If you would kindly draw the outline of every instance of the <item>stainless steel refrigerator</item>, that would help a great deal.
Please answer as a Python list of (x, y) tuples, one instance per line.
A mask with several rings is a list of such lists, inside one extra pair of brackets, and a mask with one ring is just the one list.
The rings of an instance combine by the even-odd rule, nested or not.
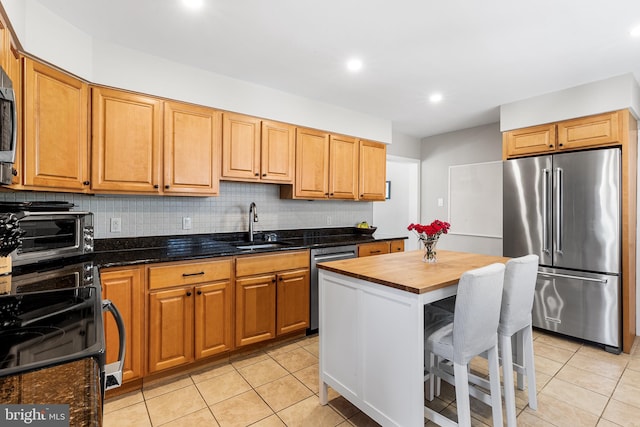
[(621, 347), (621, 194), (620, 149), (611, 148), (508, 160), (503, 163), (503, 252), (505, 256), (514, 257), (530, 254), (539, 254), (540, 264), (533, 309), (533, 326), (601, 344), (609, 351), (619, 352)]

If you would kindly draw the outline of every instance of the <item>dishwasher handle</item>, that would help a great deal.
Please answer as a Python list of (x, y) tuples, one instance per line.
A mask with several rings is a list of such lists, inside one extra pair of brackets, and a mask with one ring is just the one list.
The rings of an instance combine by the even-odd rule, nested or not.
[(355, 251), (347, 251), (345, 252), (339, 252), (330, 254), (316, 255), (313, 257), (314, 261), (319, 262), (332, 260), (343, 259), (353, 258), (357, 257)]

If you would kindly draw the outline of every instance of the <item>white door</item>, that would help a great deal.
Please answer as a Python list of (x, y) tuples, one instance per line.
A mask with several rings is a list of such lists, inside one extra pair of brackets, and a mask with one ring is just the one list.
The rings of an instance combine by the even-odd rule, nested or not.
[(420, 165), (420, 160), (387, 155), (386, 171), (387, 175), (386, 179), (389, 183), (389, 198), (383, 202), (373, 202), (373, 225), (377, 227), (376, 236), (380, 237), (389, 236), (406, 236), (410, 237), (405, 242), (405, 250), (419, 249), (418, 241), (414, 234), (406, 229), (409, 224), (419, 222), (420, 215), (419, 211), (420, 203), (419, 197), (420, 193), (420, 179), (419, 175)]

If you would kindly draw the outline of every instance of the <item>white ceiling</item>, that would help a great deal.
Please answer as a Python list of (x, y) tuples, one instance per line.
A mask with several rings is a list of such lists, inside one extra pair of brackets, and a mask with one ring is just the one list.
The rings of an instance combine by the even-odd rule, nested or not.
[[(175, 61), (354, 110), (392, 121), (394, 130), (417, 137), (422, 137), (499, 121), (499, 105), (626, 73), (633, 73), (640, 82), (640, 37), (630, 38), (629, 29), (640, 24), (640, 0), (542, 0), (528, 1), (506, 0), (314, 0), (206, 0), (203, 10), (195, 12), (182, 8), (182, 0), (39, 0), (41, 4), (92, 36)], [(365, 63), (358, 75), (346, 72), (346, 60), (356, 55)], [(428, 101), (429, 94), (437, 91), (444, 95), (444, 100), (435, 106)]]

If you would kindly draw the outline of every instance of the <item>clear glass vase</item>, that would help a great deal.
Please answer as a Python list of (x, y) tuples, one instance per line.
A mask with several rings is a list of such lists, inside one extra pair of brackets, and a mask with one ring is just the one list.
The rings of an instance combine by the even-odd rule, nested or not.
[(434, 263), (437, 261), (436, 252), (436, 246), (438, 241), (438, 237), (429, 237), (427, 238), (420, 239), (424, 246), (423, 262), (430, 263)]

